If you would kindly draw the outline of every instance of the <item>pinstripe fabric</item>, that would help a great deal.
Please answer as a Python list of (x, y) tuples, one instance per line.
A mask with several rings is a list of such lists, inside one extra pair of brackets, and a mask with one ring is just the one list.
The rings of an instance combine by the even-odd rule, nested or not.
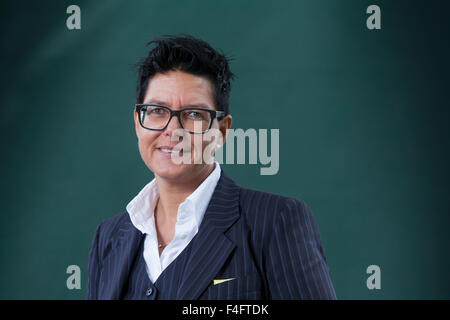
[[(143, 262), (141, 245), (143, 236), (132, 224), (126, 211), (101, 223), (95, 233), (89, 257), (89, 277), (87, 293), (87, 299), (119, 299), (124, 298), (141, 299), (332, 299), (336, 298), (317, 225), (310, 209), (302, 200), (239, 187), (221, 170), (221, 176), (204, 216), (198, 232), (181, 254), (166, 268), (153, 285), (139, 264)], [(143, 293), (150, 285), (154, 290), (152, 295), (143, 297)], [(214, 285), (212, 281), (216, 279), (233, 279)]]
[(143, 254), (144, 240), (143, 242), (144, 237), (143, 236), (140, 242), (139, 250), (135, 258), (135, 262), (130, 270), (130, 271), (127, 283), (124, 287), (123, 292), (119, 299), (130, 300), (141, 300), (149, 297), (153, 298), (157, 295), (154, 295), (152, 291), (152, 295), (146, 295), (148, 289), (155, 289), (153, 284), (150, 280), (146, 272), (145, 266), (146, 266)]
[[(144, 237), (142, 237), (141, 244), (134, 264), (130, 272), (127, 285), (124, 289), (123, 295), (121, 295), (121, 299), (132, 300), (142, 300), (147, 299), (151, 300), (158, 299), (165, 300), (177, 298), (178, 290), (186, 262), (187, 257), (189, 257), (192, 246), (188, 244), (188, 245), (177, 258), (164, 271), (158, 278), (154, 284), (151, 281), (146, 270), (146, 263), (143, 256), (144, 242)], [(147, 295), (148, 289), (152, 290), (151, 294)]]

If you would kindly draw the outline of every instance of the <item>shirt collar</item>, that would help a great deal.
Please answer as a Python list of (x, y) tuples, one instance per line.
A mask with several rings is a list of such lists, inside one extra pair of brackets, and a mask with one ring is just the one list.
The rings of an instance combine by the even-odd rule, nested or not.
[[(192, 219), (192, 225), (198, 230), (214, 191), (219, 180), (221, 171), (219, 163), (215, 160), (215, 167), (211, 173), (197, 188), (194, 192), (187, 197), (185, 201), (180, 204), (177, 215), (177, 223), (183, 223)], [(155, 178), (150, 182), (127, 204), (126, 209), (129, 214), (131, 221), (136, 228), (143, 233), (149, 233), (154, 227), (154, 211), (159, 195), (156, 180)]]

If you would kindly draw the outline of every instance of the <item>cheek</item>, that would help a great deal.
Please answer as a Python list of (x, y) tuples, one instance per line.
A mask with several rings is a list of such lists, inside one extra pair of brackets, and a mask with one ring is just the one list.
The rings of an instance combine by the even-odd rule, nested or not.
[(138, 142), (139, 148), (141, 154), (144, 159), (148, 159), (151, 155), (152, 151), (153, 151), (154, 143), (158, 135), (159, 134), (155, 134), (152, 132), (147, 132), (143, 134), (141, 133), (139, 136)]

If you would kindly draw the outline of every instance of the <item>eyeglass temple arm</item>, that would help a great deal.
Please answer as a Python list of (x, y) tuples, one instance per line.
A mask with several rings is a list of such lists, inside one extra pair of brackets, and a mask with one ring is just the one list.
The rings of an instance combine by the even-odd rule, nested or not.
[(219, 120), (219, 118), (223, 118), (225, 116), (225, 112), (223, 111), (216, 111), (216, 116)]

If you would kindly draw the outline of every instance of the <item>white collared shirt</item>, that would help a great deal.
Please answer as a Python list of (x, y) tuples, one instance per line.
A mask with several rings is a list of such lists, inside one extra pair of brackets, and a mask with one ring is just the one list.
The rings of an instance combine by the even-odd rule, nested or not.
[(145, 186), (132, 201), (127, 204), (126, 209), (134, 226), (145, 235), (143, 254), (150, 280), (154, 283), (163, 271), (185, 248), (197, 233), (206, 210), (220, 177), (220, 166), (216, 160), (214, 169), (211, 173), (192, 194), (187, 197), (185, 201), (180, 204), (177, 213), (177, 221), (175, 227), (175, 232), (173, 240), (167, 245), (159, 257), (158, 243), (154, 218), (154, 211), (159, 195), (155, 178)]

